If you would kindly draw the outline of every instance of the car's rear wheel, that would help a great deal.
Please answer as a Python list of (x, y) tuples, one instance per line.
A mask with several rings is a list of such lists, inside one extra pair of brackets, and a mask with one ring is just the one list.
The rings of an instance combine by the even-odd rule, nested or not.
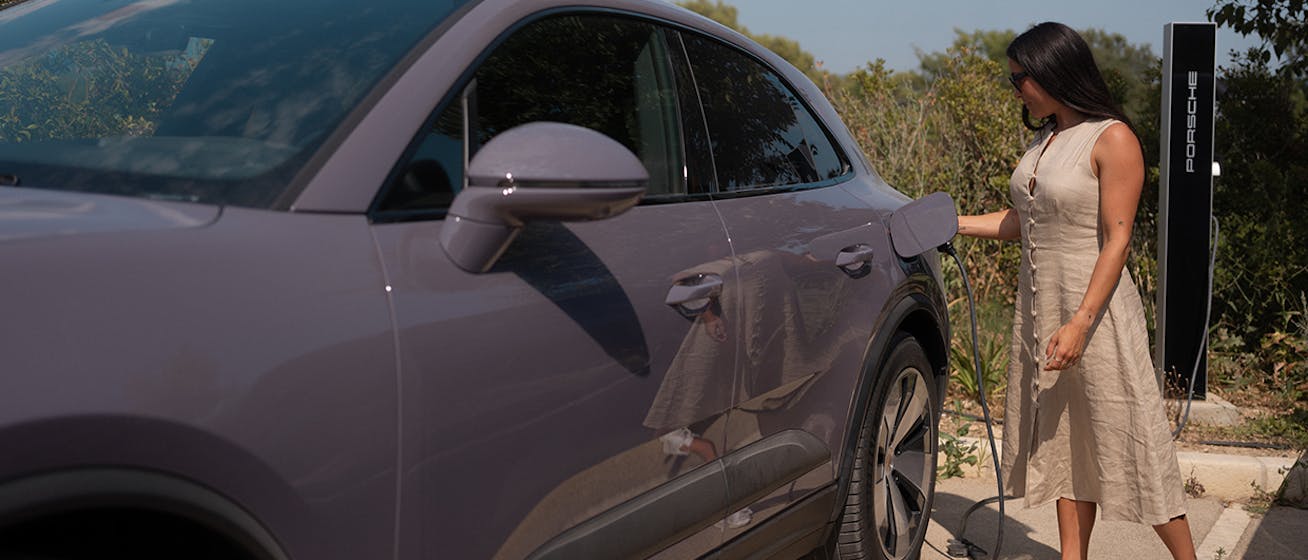
[(934, 493), (938, 424), (937, 385), (930, 362), (916, 340), (908, 336), (898, 339), (878, 374), (872, 400), (861, 426), (837, 543), (838, 558), (890, 560), (916, 558), (924, 539)]

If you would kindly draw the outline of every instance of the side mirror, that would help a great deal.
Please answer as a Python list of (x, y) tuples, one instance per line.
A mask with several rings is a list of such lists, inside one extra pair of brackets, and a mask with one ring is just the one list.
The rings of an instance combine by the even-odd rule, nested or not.
[(624, 146), (602, 134), (579, 126), (549, 122), (536, 122), (519, 126), (499, 134), (484, 146), (470, 162), (468, 171), (469, 185), (454, 198), (441, 232), (441, 245), (452, 261), (462, 269), (476, 273), (488, 271), (528, 221), (582, 221), (603, 219), (620, 214), (637, 204), (644, 194), (648, 175), (641, 161)]

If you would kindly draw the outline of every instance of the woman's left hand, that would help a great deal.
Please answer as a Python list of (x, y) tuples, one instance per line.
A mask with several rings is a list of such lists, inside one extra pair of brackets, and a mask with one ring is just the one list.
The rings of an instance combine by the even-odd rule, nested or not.
[(1069, 368), (1077, 364), (1081, 359), (1086, 343), (1088, 334), (1092, 324), (1078, 317), (1071, 320), (1060, 327), (1052, 337), (1047, 347), (1045, 356), (1046, 360), (1044, 370), (1061, 370)]

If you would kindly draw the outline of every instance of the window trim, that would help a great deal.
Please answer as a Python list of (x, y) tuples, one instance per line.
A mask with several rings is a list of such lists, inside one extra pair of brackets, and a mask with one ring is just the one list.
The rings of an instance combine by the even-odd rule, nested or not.
[[(682, 84), (674, 82), (678, 106), (693, 104), (697, 130), (711, 143), (707, 119), (705, 115), (697, 81), (694, 75), (691, 61), (685, 45), (681, 30), (671, 29), (671, 38), (675, 39), (676, 47), (676, 54), (670, 62), (674, 68), (674, 79), (679, 72), (684, 72), (689, 80), (689, 86), (694, 94), (694, 99), (682, 99)], [(718, 192), (718, 181), (716, 160), (712, 150), (708, 150), (701, 159), (706, 159), (709, 167), (708, 188), (707, 193), (712, 194)], [(690, 161), (688, 148), (690, 143), (686, 137), (687, 131), (686, 120), (682, 117), (683, 153), (687, 186), (689, 187), (689, 168)]]
[[(595, 15), (617, 17), (659, 27), (664, 41), (671, 51), (670, 34), (688, 28), (684, 25), (655, 16), (614, 8), (574, 6), (552, 8), (536, 12), (513, 23), (493, 39), (462, 72), (425, 120), (400, 157), (394, 163), (366, 210), (369, 221), (373, 223), (388, 223), (445, 219), (449, 207), (411, 210), (380, 210), (382, 203), (402, 174), (402, 164), (413, 157), (422, 143), (426, 133), (449, 106), (463, 97), (468, 87), (475, 79), (476, 71), (484, 65), (487, 59), (511, 37), (526, 27), (548, 18), (581, 15)], [(667, 204), (685, 202), (708, 201), (715, 192), (657, 195), (642, 199), (641, 205)], [(685, 162), (686, 144), (683, 131), (679, 126), (682, 157)], [(684, 110), (679, 95), (676, 100), (678, 115)], [(467, 150), (467, 128), (465, 124), (465, 153)], [(669, 57), (667, 64), (673, 64)]]
[[(677, 26), (679, 32), (689, 32), (705, 40), (713, 41), (730, 50), (751, 59), (773, 74), (790, 92), (822, 132), (827, 141), (844, 165), (844, 173), (836, 177), (813, 182), (752, 187), (729, 191), (721, 189), (717, 176), (716, 160), (709, 154), (714, 167), (713, 199), (728, 199), (784, 193), (828, 187), (844, 183), (854, 179), (857, 174), (852, 161), (839, 142), (836, 141), (829, 128), (812, 108), (809, 102), (785, 75), (772, 65), (748, 50), (714, 36), (683, 26)], [(705, 125), (705, 128), (711, 142), (712, 134)], [(686, 61), (691, 62), (689, 53), (685, 52)], [(693, 63), (689, 69), (693, 78)], [(705, 111), (700, 103), (701, 114)], [(699, 91), (696, 83), (697, 97)]]
[(761, 196), (806, 191), (839, 185), (853, 180), (856, 175), (850, 164), (850, 170), (839, 176), (815, 182), (802, 183), (787, 185), (775, 185), (740, 189), (732, 191), (720, 191), (713, 193), (712, 198), (716, 200), (724, 200), (742, 198), (753, 196)]
[[(787, 87), (813, 119), (845, 166), (846, 172), (840, 176), (816, 182), (751, 188), (732, 191), (722, 191), (717, 180), (716, 161), (709, 157), (713, 165), (714, 180), (709, 192), (660, 195), (644, 198), (639, 205), (655, 205), (770, 195), (829, 187), (853, 180), (858, 175), (853, 161), (809, 102), (785, 75), (770, 63), (747, 49), (679, 22), (623, 9), (587, 6), (552, 7), (533, 13), (515, 22), (490, 41), (453, 83), (411, 140), (399, 159), (395, 161), (366, 211), (366, 215), (371, 223), (385, 223), (442, 220), (448, 215), (448, 207), (416, 210), (378, 210), (381, 204), (401, 174), (401, 164), (413, 157), (424, 138), (424, 131), (428, 130), (452, 102), (462, 98), (465, 91), (475, 77), (476, 70), (511, 36), (527, 26), (550, 17), (574, 15), (605, 15), (631, 19), (643, 23), (662, 27), (665, 42), (671, 43), (671, 33), (675, 33), (681, 57), (693, 77), (693, 70), (681, 34), (688, 33), (715, 42), (756, 62), (772, 73)], [(429, 40), (423, 40), (405, 60), (406, 64), (427, 51), (441, 29)], [(394, 72), (379, 85), (389, 85), (408, 69), (407, 64), (402, 70)], [(687, 146), (683, 126), (681, 144), (685, 163)], [(679, 114), (686, 109), (679, 94), (677, 104)], [(703, 105), (696, 99), (696, 109), (703, 115)], [(379, 87), (375, 92), (379, 98), (384, 89)], [(473, 0), (468, 6), (480, 3)]]

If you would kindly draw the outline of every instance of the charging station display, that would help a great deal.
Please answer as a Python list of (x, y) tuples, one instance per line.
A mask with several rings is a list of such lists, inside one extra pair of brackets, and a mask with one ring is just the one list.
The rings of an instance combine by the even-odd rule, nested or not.
[(1213, 173), (1213, 137), (1215, 110), (1215, 75), (1216, 25), (1212, 23), (1168, 23), (1164, 29), (1164, 62), (1162, 85), (1158, 248), (1159, 282), (1156, 311), (1157, 344), (1155, 362), (1164, 378), (1184, 390), (1193, 384), (1195, 397), (1204, 398), (1206, 394), (1206, 365), (1204, 338), (1207, 325)]

